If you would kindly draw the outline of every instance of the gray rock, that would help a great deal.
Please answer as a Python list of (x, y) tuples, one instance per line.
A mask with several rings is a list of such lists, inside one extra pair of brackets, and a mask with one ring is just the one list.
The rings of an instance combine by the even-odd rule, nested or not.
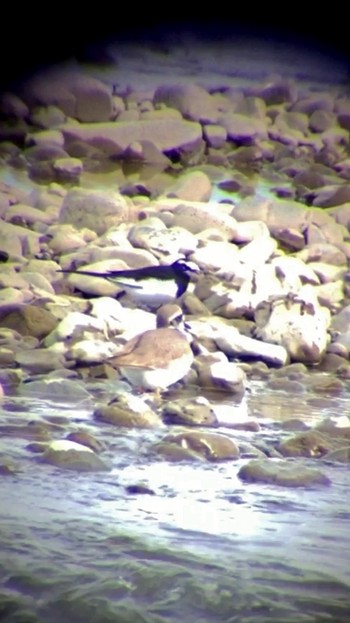
[(202, 359), (200, 366), (196, 366), (198, 373), (198, 381), (201, 386), (205, 388), (211, 388), (227, 392), (234, 394), (243, 395), (245, 391), (246, 381), (246, 376), (242, 369), (235, 363), (223, 360), (212, 361), (212, 356), (209, 355), (208, 360)]
[(96, 420), (111, 424), (115, 426), (131, 428), (152, 428), (162, 426), (162, 420), (146, 403), (142, 398), (124, 393), (117, 396), (110, 404), (98, 407), (94, 412), (93, 416)]
[(82, 472), (109, 471), (110, 467), (96, 454), (88, 447), (70, 440), (56, 440), (51, 443), (40, 457), (40, 461), (53, 465), (60, 468)]
[(172, 119), (149, 119), (137, 121), (116, 121), (112, 123), (86, 123), (80, 126), (66, 124), (61, 129), (66, 141), (67, 151), (69, 151), (69, 145), (74, 141), (80, 140), (89, 145), (100, 147), (107, 156), (117, 157), (122, 155), (131, 143), (142, 141), (150, 141), (162, 152), (167, 152), (171, 150), (180, 149), (186, 152), (192, 152), (202, 141), (202, 130), (200, 124), (194, 122), (170, 118)]
[(175, 434), (170, 434), (163, 438), (163, 443), (168, 443), (179, 446), (183, 449), (188, 449), (200, 457), (212, 462), (236, 459), (239, 457), (239, 450), (237, 445), (234, 440), (225, 435), (210, 432), (200, 431), (192, 431)]
[(33, 396), (39, 397), (44, 400), (49, 400), (55, 403), (73, 403), (90, 402), (90, 395), (83, 385), (78, 382), (67, 379), (49, 379), (45, 380), (39, 380), (23, 383), (17, 388), (20, 395), (28, 397)]
[(116, 192), (103, 190), (95, 191), (86, 189), (74, 188), (68, 192), (63, 201), (59, 216), (59, 222), (71, 224), (78, 228), (82, 228), (87, 227), (98, 234), (102, 234), (110, 227), (127, 221), (130, 217), (129, 204), (125, 197)]
[(229, 215), (227, 207), (217, 202), (213, 202), (208, 203), (187, 201), (167, 198), (167, 199), (160, 198), (156, 204), (156, 208), (163, 211), (168, 211), (172, 213), (174, 217), (173, 224), (181, 226), (185, 228), (190, 232), (194, 234), (213, 228), (217, 230), (223, 236), (225, 240), (234, 240), (237, 229), (236, 219)]
[(180, 111), (183, 117), (195, 121), (199, 121), (203, 123), (212, 123), (218, 120), (218, 109), (215, 101), (207, 91), (203, 87), (193, 84), (177, 84), (173, 85), (165, 85), (157, 88), (154, 95), (154, 101), (155, 105), (162, 103), (169, 107)]
[(349, 464), (350, 462), (350, 444), (349, 446), (345, 446), (341, 448), (331, 451), (325, 455), (324, 459), (328, 461), (335, 462), (337, 462)]
[(197, 238), (183, 227), (177, 226), (166, 228), (161, 220), (153, 218), (151, 219), (146, 219), (139, 224), (132, 227), (129, 232), (128, 237), (129, 241), (136, 247), (140, 247), (155, 252), (161, 252), (162, 254), (177, 257), (183, 254), (187, 255), (195, 250), (198, 244)]
[(66, 182), (68, 181), (73, 182), (77, 181), (83, 171), (83, 163), (80, 159), (72, 157), (63, 157), (55, 160), (53, 164), (53, 168), (56, 174), (58, 181)]
[(6, 251), (12, 259), (13, 258), (30, 255), (34, 256), (40, 252), (40, 241), (39, 243), (40, 234), (24, 227), (10, 223), (2, 222), (1, 224), (0, 241), (0, 247), (2, 251)]
[(254, 459), (250, 461), (239, 470), (238, 475), (244, 482), (270, 484), (288, 487), (305, 487), (315, 485), (327, 485), (331, 484), (329, 478), (317, 469), (304, 466), (300, 464), (290, 463), (286, 461), (263, 459)]
[(193, 426), (216, 426), (218, 421), (208, 400), (202, 397), (197, 397), (190, 399), (185, 398), (183, 399), (179, 398), (174, 401), (167, 401), (165, 405), (162, 408), (162, 415), (163, 421), (167, 424)]
[(51, 68), (49, 73), (41, 73), (26, 82), (24, 93), (24, 98), (30, 105), (57, 106), (67, 116), (76, 118), (83, 123), (108, 121), (112, 117), (113, 104), (111, 91), (107, 85), (95, 78), (83, 74), (77, 71), (59, 69), (55, 71)]
[(30, 335), (41, 339), (47, 336), (50, 332), (54, 330), (57, 325), (57, 321), (53, 314), (45, 309), (31, 305), (15, 306), (14, 304), (13, 308), (7, 311), (4, 310), (1, 314), (0, 321), (0, 326), (14, 329), (19, 333), (24, 336)]
[(220, 148), (225, 142), (227, 138), (227, 132), (225, 128), (220, 125), (213, 124), (211, 125), (205, 125), (203, 128), (203, 134), (206, 141), (209, 147), (216, 149)]
[(285, 457), (306, 457), (319, 458), (324, 456), (329, 451), (335, 448), (331, 438), (326, 434), (316, 430), (309, 430), (295, 435), (279, 443), (277, 447), (278, 451)]
[(196, 201), (205, 202), (210, 199), (212, 191), (212, 186), (209, 178), (203, 171), (189, 171), (179, 176), (179, 177), (175, 183), (166, 190), (166, 197), (182, 199), (186, 201)]
[(228, 138), (234, 141), (244, 142), (246, 144), (253, 144), (259, 140), (267, 138), (267, 124), (265, 120), (250, 117), (240, 114), (231, 112), (221, 116), (219, 119), (220, 125), (223, 126), (227, 133)]
[(51, 371), (65, 367), (65, 361), (64, 356), (58, 353), (54, 353), (47, 349), (35, 349), (31, 350), (25, 350), (17, 351), (15, 357), (16, 363), (32, 374), (45, 374)]

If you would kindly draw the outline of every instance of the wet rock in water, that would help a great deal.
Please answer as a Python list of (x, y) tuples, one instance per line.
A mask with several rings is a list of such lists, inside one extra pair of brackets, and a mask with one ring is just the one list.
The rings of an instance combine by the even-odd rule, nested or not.
[(238, 395), (244, 395), (246, 384), (246, 376), (244, 372), (236, 363), (224, 360), (220, 361), (212, 361), (209, 355), (209, 361), (202, 360), (201, 365), (197, 367), (198, 377), (198, 381), (201, 386), (205, 388), (211, 388)]
[(58, 427), (56, 428), (44, 422), (38, 422), (33, 421), (23, 424), (5, 424), (0, 427), (0, 433), (2, 437), (12, 437), (18, 439), (28, 439), (41, 442), (51, 439), (53, 433), (61, 429)]
[(230, 438), (222, 434), (199, 431), (191, 431), (175, 434), (170, 434), (163, 438), (162, 443), (169, 443), (179, 446), (183, 449), (188, 449), (208, 461), (217, 461), (235, 459), (239, 458), (239, 449), (236, 443)]
[(47, 448), (48, 443), (45, 441), (35, 441), (26, 445), (26, 450), (33, 453), (38, 454), (43, 454)]
[(317, 469), (308, 467), (300, 464), (292, 463), (283, 460), (259, 459), (253, 459), (241, 468), (238, 473), (239, 478), (245, 482), (252, 483), (274, 484), (275, 485), (289, 487), (305, 487), (315, 485), (328, 485), (332, 483), (327, 476)]
[(130, 207), (125, 197), (117, 192), (100, 190), (90, 190), (82, 188), (74, 188), (68, 192), (63, 201), (59, 216), (59, 222), (63, 224), (69, 224), (74, 225), (77, 229), (86, 228), (90, 229), (100, 235), (104, 233), (110, 227), (127, 221), (130, 217)]
[(41, 339), (47, 336), (50, 332), (54, 330), (57, 325), (57, 320), (52, 313), (45, 309), (31, 305), (24, 305), (22, 306), (15, 306), (15, 309), (8, 311), (2, 310), (0, 317), (0, 326), (14, 329), (23, 336), (33, 336)]
[(94, 410), (93, 415), (95, 420), (111, 424), (115, 426), (131, 428), (152, 428), (164, 425), (159, 415), (152, 410), (141, 397), (130, 394), (121, 394), (114, 399), (107, 405), (101, 406)]
[(145, 485), (141, 484), (130, 484), (125, 487), (126, 492), (130, 495), (154, 495), (156, 494), (154, 490)]
[(308, 430), (308, 427), (306, 423), (301, 420), (297, 418), (290, 418), (281, 422), (281, 429), (287, 431), (299, 432), (303, 431)]
[(281, 441), (277, 446), (277, 450), (285, 457), (300, 457), (321, 458), (335, 446), (328, 434), (323, 434), (315, 430), (309, 430), (295, 435), (289, 439)]
[(295, 380), (286, 379), (280, 378), (272, 378), (267, 382), (267, 386), (271, 389), (286, 392), (290, 394), (300, 393), (301, 394), (305, 392), (305, 388), (302, 383)]
[(170, 441), (162, 441), (151, 446), (150, 450), (156, 454), (160, 459), (165, 460), (171, 462), (205, 462), (206, 458), (194, 450), (188, 447), (183, 447), (179, 445), (175, 444)]
[(195, 426), (217, 426), (218, 421), (208, 400), (202, 397), (188, 399), (184, 398), (175, 399), (177, 401), (167, 402), (162, 408), (162, 419), (166, 424)]
[(86, 446), (67, 440), (56, 440), (51, 443), (40, 457), (40, 461), (47, 463), (60, 468), (82, 472), (109, 471), (110, 468), (105, 461)]
[(339, 436), (345, 438), (350, 439), (350, 418), (346, 415), (342, 415), (338, 414), (338, 415), (327, 417), (315, 426), (316, 430), (325, 432), (329, 433), (334, 436)]
[(76, 380), (73, 381), (68, 379), (49, 379), (35, 380), (28, 382), (22, 382), (18, 388), (18, 393), (22, 396), (30, 397), (31, 396), (37, 396), (44, 400), (49, 400), (57, 403), (73, 403), (90, 402), (91, 396), (82, 383)]
[(306, 381), (309, 377), (309, 373), (308, 369), (305, 364), (299, 362), (296, 362), (285, 365), (283, 368), (273, 370), (273, 377), (278, 378), (283, 378), (288, 379), (294, 381)]
[(340, 370), (341, 370), (348, 366), (348, 362), (344, 360), (344, 357), (336, 353), (327, 352), (321, 362), (319, 369), (320, 371), (332, 374), (338, 374)]
[(11, 476), (16, 474), (20, 472), (20, 467), (5, 457), (0, 456), (0, 477), (5, 476)]
[(341, 379), (335, 378), (331, 375), (327, 375), (323, 373), (316, 373), (310, 375), (307, 382), (307, 389), (319, 394), (325, 393), (323, 394), (339, 395), (344, 391), (345, 387)]
[(0, 368), (0, 383), (4, 391), (7, 388), (13, 388), (18, 386), (22, 382), (24, 375), (23, 371), (19, 369), (7, 368)]
[(16, 352), (15, 358), (15, 362), (23, 368), (27, 372), (34, 374), (42, 374), (65, 367), (65, 359), (62, 354), (53, 352), (47, 349), (41, 348), (40, 349), (26, 350), (20, 350)]
[(337, 462), (349, 464), (350, 462), (350, 445), (346, 446), (344, 441), (344, 447), (333, 450), (327, 453), (324, 458), (325, 461), (333, 462)]
[(67, 435), (66, 439), (87, 447), (91, 449), (94, 452), (98, 454), (106, 449), (106, 444), (102, 441), (93, 436), (91, 433), (85, 430), (79, 430), (72, 432)]

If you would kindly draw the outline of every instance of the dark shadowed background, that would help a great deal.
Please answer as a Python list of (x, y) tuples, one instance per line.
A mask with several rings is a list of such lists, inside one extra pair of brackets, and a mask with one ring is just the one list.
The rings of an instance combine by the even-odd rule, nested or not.
[(174, 41), (177, 35), (186, 32), (212, 41), (244, 35), (261, 37), (265, 41), (283, 41), (301, 45), (314, 51), (318, 49), (331, 55), (350, 58), (350, 40), (348, 32), (348, 19), (343, 9), (335, 4), (323, 7), (317, 4), (311, 7), (304, 3), (298, 4), (292, 2), (271, 6), (266, 3), (243, 8), (234, 3), (229, 9), (217, 4), (192, 6), (189, 14), (188, 3), (176, 3), (164, 5), (164, 9), (147, 8), (143, 5), (125, 6), (118, 3), (109, 8), (106, 4), (77, 5), (73, 3), (52, 5), (37, 9), (32, 2), (20, 8), (15, 4), (6, 7), (6, 13), (2, 15), (2, 22), (0, 42), (1, 77), (0, 89), (8, 88), (19, 79), (37, 70), (73, 57), (83, 60), (104, 60), (100, 50), (106, 44), (120, 40), (130, 42), (137, 41), (165, 43), (169, 37)]

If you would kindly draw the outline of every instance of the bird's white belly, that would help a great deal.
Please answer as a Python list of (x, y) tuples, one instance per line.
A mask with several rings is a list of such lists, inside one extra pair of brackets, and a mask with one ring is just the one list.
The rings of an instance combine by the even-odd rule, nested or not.
[(153, 390), (159, 389), (164, 390), (171, 385), (175, 383), (186, 375), (190, 368), (193, 360), (193, 356), (189, 354), (186, 354), (176, 361), (172, 361), (169, 367), (155, 370), (136, 367), (120, 367), (121, 373), (133, 386), (146, 389)]
[(148, 280), (142, 285), (136, 287), (128, 284), (126, 279), (123, 283), (118, 284), (135, 302), (155, 307), (168, 303), (173, 302), (176, 297), (177, 290), (177, 286), (173, 281), (161, 282), (158, 280)]

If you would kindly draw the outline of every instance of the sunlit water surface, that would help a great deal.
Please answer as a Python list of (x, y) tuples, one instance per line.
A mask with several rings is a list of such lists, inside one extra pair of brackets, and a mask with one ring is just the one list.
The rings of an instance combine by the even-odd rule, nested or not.
[[(348, 623), (350, 608), (349, 470), (347, 466), (319, 463), (321, 469), (332, 479), (331, 487), (296, 489), (242, 483), (237, 476), (238, 469), (247, 459), (215, 464), (173, 464), (151, 458), (147, 450), (165, 431), (121, 431), (109, 426), (96, 429), (91, 417), (92, 405), (59, 405), (38, 399), (28, 401), (14, 397), (2, 414), (4, 421), (13, 421), (22, 408), (26, 418), (59, 415), (74, 421), (74, 426), (91, 427), (95, 434), (109, 443), (108, 458), (113, 466), (112, 472), (100, 474), (75, 474), (39, 464), (28, 452), (28, 462), (22, 474), (2, 478), (0, 482), (0, 578), (0, 620), (8, 623), (33, 621), (54, 622), (173, 622), (177, 621), (232, 622), (271, 621), (291, 623), (329, 621)], [(263, 427), (259, 433), (235, 431), (223, 426), (219, 430), (241, 442), (277, 435), (272, 419), (301, 415), (301, 399), (269, 393), (257, 382), (244, 405), (249, 417), (256, 417)], [(346, 412), (347, 397), (326, 399), (323, 409), (306, 407), (308, 424), (314, 424), (327, 414), (336, 417)], [(3, 438), (0, 447), (15, 458), (23, 454), (27, 440)], [(146, 484), (156, 495), (128, 495), (125, 486), (137, 483)], [(10, 412), (17, 403), (18, 413)]]

